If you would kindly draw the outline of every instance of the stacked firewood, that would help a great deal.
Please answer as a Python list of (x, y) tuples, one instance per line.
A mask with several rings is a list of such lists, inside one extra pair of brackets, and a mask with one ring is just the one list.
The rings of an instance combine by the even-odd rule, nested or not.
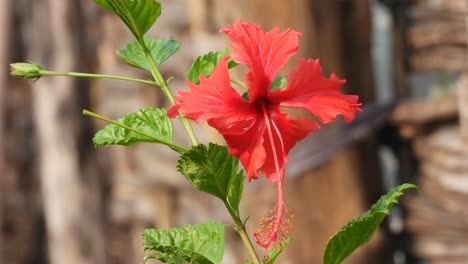
[[(419, 194), (406, 199), (405, 204), (408, 210), (406, 222), (407, 229), (413, 236), (413, 254), (418, 258), (437, 264), (457, 264), (468, 263), (468, 212), (467, 208), (468, 196), (468, 163), (463, 148), (460, 129), (457, 118), (459, 110), (455, 88), (466, 84), (460, 76), (465, 71), (467, 54), (466, 10), (468, 1), (462, 0), (443, 0), (439, 1), (421, 0), (412, 0), (408, 14), (410, 25), (406, 32), (408, 55), (409, 75), (431, 76), (429, 87), (430, 91), (424, 97), (412, 95), (412, 99), (397, 106), (392, 116), (392, 121), (399, 126), (401, 136), (410, 140), (415, 158), (418, 162), (417, 183), (420, 189)], [(440, 73), (448, 74), (452, 77), (440, 81)], [(444, 93), (437, 93), (441, 86), (445, 86)]]
[(410, 10), (410, 14), (411, 26), (407, 33), (408, 45), (412, 50), (409, 61), (410, 65), (414, 71), (440, 70), (445, 71), (462, 71), (464, 68), (466, 45), (465, 16), (466, 4), (466, 0), (442, 0), (438, 1), (422, 0), (415, 0)]
[(464, 159), (463, 146), (461, 140), (459, 126), (443, 126), (426, 135), (415, 139), (413, 145), (416, 156), (420, 161), (419, 174), (419, 181), (420, 195), (406, 199), (406, 204), (409, 210), (409, 216), (407, 220), (407, 226), (414, 236), (414, 253), (418, 256), (434, 263), (468, 263), (468, 210), (466, 210), (466, 204), (468, 200), (468, 162)]

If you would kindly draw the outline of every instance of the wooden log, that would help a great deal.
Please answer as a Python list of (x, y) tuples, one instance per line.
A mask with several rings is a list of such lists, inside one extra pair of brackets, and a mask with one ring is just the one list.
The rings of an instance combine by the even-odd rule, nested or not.
[(427, 100), (413, 100), (403, 101), (397, 105), (390, 117), (390, 122), (400, 125), (408, 123), (410, 124), (421, 125), (427, 123), (456, 117), (458, 113), (457, 104), (456, 106), (457, 99), (455, 95), (451, 95)]
[(428, 163), (447, 171), (456, 172), (463, 172), (468, 170), (468, 164), (463, 156), (462, 143), (458, 126), (447, 126), (439, 129), (429, 135), (416, 138), (413, 144), (413, 148), (418, 159), (422, 160), (426, 163)]
[[(416, 238), (415, 237), (414, 248), (415, 253), (424, 258), (431, 259), (436, 259), (448, 261), (458, 261), (454, 263), (466, 263), (468, 256), (468, 251), (465, 249), (468, 248), (468, 241), (464, 242), (445, 241), (428, 236), (420, 236)], [(446, 263), (453, 263), (451, 262), (443, 262)]]
[(468, 195), (466, 192), (467, 180), (460, 177), (462, 175), (444, 173), (444, 171), (433, 166), (428, 165), (424, 165), (423, 170), (424, 170), (421, 174), (419, 184), (421, 191), (431, 198), (432, 202), (438, 206), (443, 208), (447, 211), (457, 215), (467, 223), (468, 223), (468, 213), (466, 210), (466, 205), (465, 201), (468, 199)]
[(430, 48), (418, 50), (411, 54), (409, 59), (409, 63), (412, 70), (418, 72), (433, 71), (437, 70), (444, 71), (454, 72), (458, 73), (464, 71), (466, 65), (465, 56), (466, 50), (464, 47), (450, 46), (442, 46), (438, 47)]
[(467, 239), (468, 235), (468, 227), (467, 223), (458, 217), (458, 216), (446, 211), (443, 207), (440, 207), (433, 203), (427, 195), (421, 194), (420, 195), (408, 197), (404, 200), (404, 204), (408, 211), (408, 217), (405, 219), (406, 227), (411, 233), (417, 236), (420, 235), (429, 234), (447, 240), (461, 241)]
[(466, 46), (466, 36), (465, 25), (464, 21), (457, 21), (445, 20), (443, 21), (431, 21), (427, 23), (417, 23), (408, 30), (407, 35), (407, 39), (408, 43), (411, 48), (416, 49), (426, 48), (439, 45), (459, 45)]
[(442, 0), (438, 1), (428, 0), (412, 0), (413, 7), (416, 9), (425, 9), (449, 12), (463, 13), (467, 8), (467, 4), (465, 0)]

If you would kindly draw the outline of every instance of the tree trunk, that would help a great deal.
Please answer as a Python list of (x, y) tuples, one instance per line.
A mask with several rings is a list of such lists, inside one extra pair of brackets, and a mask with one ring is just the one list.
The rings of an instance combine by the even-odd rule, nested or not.
[[(0, 2), (0, 39), (4, 40), (0, 42), (0, 112), (0, 172), (4, 172), (5, 168), (5, 149), (3, 144), (5, 136), (4, 130), (5, 130), (4, 124), (5, 120), (4, 116), (5, 112), (4, 102), (5, 92), (8, 82), (8, 68), (10, 43), (9, 38), (11, 31), (11, 14), (12, 6), (10, 0), (4, 0)], [(3, 189), (5, 186), (4, 177), (0, 176), (0, 227), (3, 227), (3, 204), (5, 192)], [(3, 239), (2, 232), (0, 232), (0, 263), (4, 263)]]
[[(39, 168), (44, 205), (47, 233), (50, 263), (54, 264), (63, 263), (77, 264), (96, 263), (105, 263), (105, 250), (99, 186), (96, 181), (97, 175), (92, 175), (96, 179), (89, 181), (85, 177), (91, 177), (80, 170), (84, 165), (80, 159), (80, 151), (82, 147), (78, 142), (78, 138), (82, 132), (83, 118), (78, 118), (80, 111), (77, 102), (81, 95), (86, 94), (86, 87), (80, 86), (78, 82), (70, 78), (43, 78), (35, 83), (33, 89), (33, 102), (34, 120), (38, 135), (39, 153)], [(74, 71), (79, 70), (81, 63), (87, 61), (80, 54), (84, 37), (80, 28), (82, 22), (80, 1), (51, 0), (47, 1), (36, 0), (31, 2), (32, 10), (30, 25), (31, 31), (31, 38), (36, 41), (29, 47), (29, 58), (42, 64), (47, 68), (63, 71)]]

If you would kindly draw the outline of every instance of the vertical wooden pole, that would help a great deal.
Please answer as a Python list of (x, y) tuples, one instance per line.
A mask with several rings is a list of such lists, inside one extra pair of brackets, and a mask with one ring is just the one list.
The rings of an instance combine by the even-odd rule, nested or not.
[[(0, 172), (3, 172), (5, 168), (5, 151), (3, 142), (5, 137), (4, 128), (5, 130), (4, 124), (5, 120), (4, 115), (4, 106), (5, 90), (8, 84), (9, 50), (10, 46), (9, 43), (9, 39), (11, 28), (10, 22), (11, 20), (12, 6), (10, 0), (4, 0), (0, 2), (0, 39), (3, 39), (0, 42), (0, 108)], [(3, 210), (4, 192), (2, 189), (5, 185), (3, 182), (4, 178), (0, 173), (0, 227), (2, 227)], [(4, 263), (3, 254), (2, 234), (0, 231), (0, 263)]]
[[(83, 164), (80, 160), (79, 152), (81, 147), (77, 140), (81, 130), (80, 110), (77, 103), (80, 93), (86, 92), (85, 87), (78, 87), (77, 82), (70, 78), (44, 78), (36, 82), (33, 88), (33, 109), (35, 126), (38, 134), (39, 154), (39, 170), (45, 214), (50, 264), (64, 263), (73, 264), (96, 264), (105, 263), (105, 251), (102, 219), (98, 189), (86, 180), (86, 175), (81, 173)], [(81, 11), (80, 1), (51, 0), (47, 1), (35, 0), (32, 4), (31, 29), (31, 37), (34, 41), (29, 48), (28, 58), (49, 68), (64, 71), (76, 71), (86, 58), (80, 55), (80, 44), (83, 37), (79, 29)]]

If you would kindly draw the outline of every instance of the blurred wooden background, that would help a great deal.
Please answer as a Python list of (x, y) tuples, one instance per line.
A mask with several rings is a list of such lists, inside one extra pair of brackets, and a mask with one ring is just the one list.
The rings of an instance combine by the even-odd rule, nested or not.
[[(112, 119), (142, 107), (151, 106), (166, 107), (168, 103), (156, 88), (126, 82), (61, 78), (44, 78), (34, 82), (9, 78), (7, 65), (11, 62), (30, 60), (52, 70), (108, 73), (150, 78), (145, 72), (132, 69), (120, 62), (114, 52), (133, 39), (117, 17), (99, 8), (90, 0), (69, 1), (57, 0), (1, 0), (0, 8), (0, 161), (0, 263), (71, 263), (140, 263), (143, 253), (140, 235), (145, 227), (166, 228), (188, 223), (194, 224), (209, 220), (216, 220), (230, 223), (221, 203), (193, 189), (175, 170), (176, 155), (164, 147), (152, 145), (95, 149), (91, 140), (94, 132), (105, 124), (81, 116), (81, 110), (85, 107)], [(218, 31), (238, 18), (261, 25), (266, 31), (276, 26), (284, 29), (291, 27), (302, 33), (299, 55), (293, 58), (286, 68), (291, 69), (300, 57), (320, 58), (326, 76), (332, 72), (348, 80), (345, 92), (359, 95), (364, 106), (376, 103), (376, 92), (371, 55), (371, 1), (316, 0), (266, 1), (163, 0), (163, 15), (148, 34), (154, 37), (173, 37), (184, 43), (181, 50), (161, 67), (164, 75), (176, 77), (170, 84), (174, 90), (185, 89), (184, 78), (189, 66), (197, 56), (226, 47), (228, 39)], [(378, 136), (374, 131), (361, 136), (351, 144), (337, 144), (349, 135), (339, 122), (314, 135), (297, 148), (288, 166), (289, 176), (284, 183), (286, 202), (296, 216), (292, 235), (296, 238), (285, 251), (278, 263), (320, 263), (326, 242), (343, 224), (365, 211), (383, 191), (377, 150)], [(261, 180), (246, 186), (242, 207), (243, 217), (252, 216), (247, 224), (251, 234), (255, 231), (260, 217), (265, 216), (275, 203), (275, 188), (273, 184)], [(384, 249), (388, 246), (382, 231), (372, 242), (355, 253), (346, 263), (392, 263)], [(397, 85), (395, 89), (398, 99), (408, 96), (404, 78), (409, 65), (396, 44), (395, 53)], [(240, 263), (246, 255), (236, 234), (227, 229), (227, 247), (224, 263)], [(310, 149), (326, 152), (328, 148), (338, 150), (317, 164), (300, 165), (309, 161)], [(203, 142), (220, 141), (219, 137), (207, 126), (196, 126)], [(394, 28), (395, 44), (406, 31), (405, 24), (396, 23)], [(174, 135), (180, 144), (188, 143), (185, 134)], [(325, 137), (329, 146), (319, 145)], [(424, 61), (416, 65), (429, 66)]]

